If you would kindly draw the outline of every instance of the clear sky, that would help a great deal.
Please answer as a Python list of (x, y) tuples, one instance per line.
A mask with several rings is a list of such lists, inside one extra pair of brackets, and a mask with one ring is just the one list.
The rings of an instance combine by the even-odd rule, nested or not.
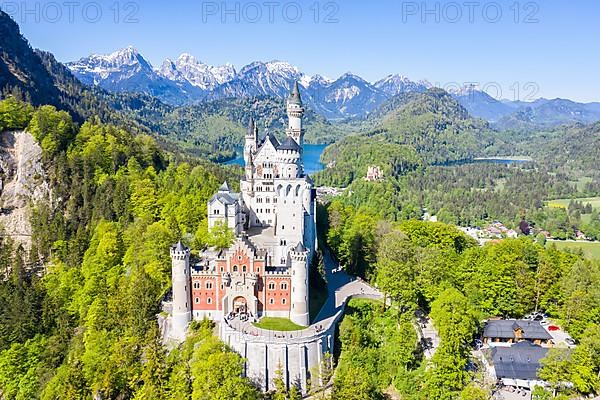
[(212, 1), (194, 0), (154, 1), (103, 0), (9, 1), (0, 0), (0, 6), (17, 20), (32, 46), (53, 52), (60, 61), (70, 61), (94, 53), (107, 53), (132, 44), (156, 67), (166, 58), (174, 58), (186, 51), (204, 62), (217, 65), (229, 62), (238, 68), (252, 61), (286, 60), (309, 74), (320, 74), (333, 78), (350, 71), (372, 82), (392, 73), (399, 73), (413, 80), (426, 79), (440, 86), (478, 82), (492, 92), (500, 90), (503, 98), (524, 100), (529, 97), (568, 98), (579, 101), (600, 101), (600, 2), (596, 0), (564, 1), (550, 0), (536, 1), (431, 1), (303, 0)]

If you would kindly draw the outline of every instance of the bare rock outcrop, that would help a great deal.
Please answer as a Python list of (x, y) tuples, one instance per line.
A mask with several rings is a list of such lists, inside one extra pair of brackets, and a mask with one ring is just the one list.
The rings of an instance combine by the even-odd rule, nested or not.
[(22, 131), (7, 131), (0, 133), (0, 226), (4, 235), (12, 237), (16, 242), (21, 243), (27, 252), (31, 247), (31, 205), (43, 201), (49, 201), (51, 197), (51, 192), (42, 163), (42, 149), (30, 133)]

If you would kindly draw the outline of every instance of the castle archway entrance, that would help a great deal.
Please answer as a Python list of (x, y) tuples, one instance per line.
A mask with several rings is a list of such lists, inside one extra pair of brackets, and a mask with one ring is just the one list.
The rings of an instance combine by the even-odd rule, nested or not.
[(233, 312), (238, 313), (245, 313), (248, 311), (247, 307), (247, 303), (246, 299), (242, 296), (239, 296), (233, 299)]

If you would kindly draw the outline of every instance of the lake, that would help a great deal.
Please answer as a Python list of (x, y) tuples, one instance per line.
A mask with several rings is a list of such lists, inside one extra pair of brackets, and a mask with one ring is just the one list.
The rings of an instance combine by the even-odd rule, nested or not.
[[(320, 157), (327, 145), (322, 144), (318, 145), (312, 144), (305, 144), (303, 156), (304, 160), (304, 169), (306, 173), (310, 175), (320, 171), (326, 167), (320, 162)], [(236, 150), (237, 157), (236, 158), (223, 163), (223, 164), (228, 165), (239, 165), (244, 166), (243, 152), (243, 148), (239, 146)]]

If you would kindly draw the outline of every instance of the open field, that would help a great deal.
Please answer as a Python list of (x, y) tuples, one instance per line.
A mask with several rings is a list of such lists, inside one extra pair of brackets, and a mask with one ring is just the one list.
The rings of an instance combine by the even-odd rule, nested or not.
[(592, 178), (588, 177), (581, 177), (575, 182), (579, 191), (583, 191), (585, 188), (586, 184), (590, 183), (594, 180)]
[(600, 242), (566, 241), (548, 241), (547, 244), (548, 247), (554, 244), (560, 250), (565, 250), (569, 249), (574, 250), (582, 249), (584, 254), (586, 258), (592, 258), (600, 261)]
[(562, 199), (552, 200), (547, 203), (548, 207), (567, 208), (570, 202), (574, 200), (581, 202), (584, 205), (590, 203), (595, 210), (600, 210), (600, 197), (593, 197), (589, 198), (584, 198), (566, 199)]
[(257, 323), (252, 324), (263, 329), (278, 331), (294, 331), (304, 329), (305, 327), (296, 324), (290, 320), (285, 318), (268, 317), (264, 317)]

